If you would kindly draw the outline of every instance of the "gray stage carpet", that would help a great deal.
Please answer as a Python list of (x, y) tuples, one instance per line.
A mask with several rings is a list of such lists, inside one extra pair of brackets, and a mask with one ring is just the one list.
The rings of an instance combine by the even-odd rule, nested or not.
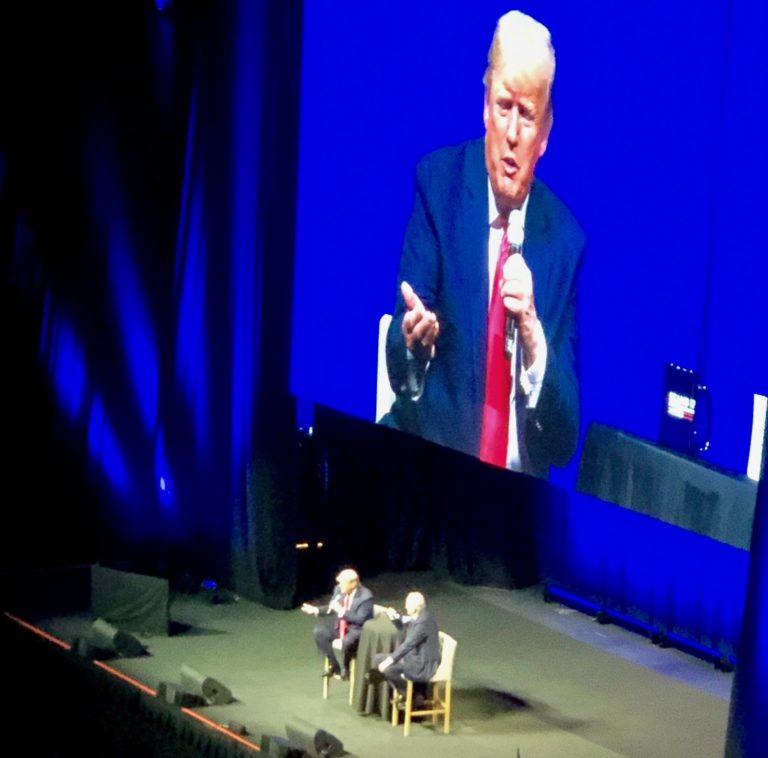
[[(182, 664), (231, 688), (236, 702), (197, 709), (215, 722), (242, 724), (257, 745), (262, 734), (286, 735), (285, 724), (298, 718), (339, 738), (349, 754), (363, 758), (483, 756), (518, 756), (522, 758), (721, 758), (725, 741), (732, 675), (677, 650), (658, 648), (642, 637), (616, 627), (597, 624), (592, 618), (556, 603), (545, 603), (536, 589), (512, 590), (471, 587), (432, 580), (429, 575), (389, 575), (366, 579), (380, 604), (400, 606), (408, 589), (423, 588), (441, 627), (459, 640), (454, 675), (455, 698), (452, 734), (446, 735), (425, 723), (415, 724), (410, 738), (378, 716), (363, 716), (348, 704), (346, 686), (334, 680), (328, 701), (321, 697), (321, 661), (310, 638), (314, 620), (297, 610), (276, 611), (233, 596), (225, 603), (213, 603), (198, 595), (173, 596), (171, 604), (172, 635), (142, 638), (151, 655), (110, 661), (113, 666), (155, 689), (162, 682), (179, 682)], [(81, 635), (94, 619), (80, 616), (46, 618), (36, 623), (66, 641)]]

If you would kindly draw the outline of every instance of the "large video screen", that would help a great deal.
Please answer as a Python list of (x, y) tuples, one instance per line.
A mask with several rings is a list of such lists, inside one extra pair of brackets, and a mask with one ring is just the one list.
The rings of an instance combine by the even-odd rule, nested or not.
[[(669, 363), (683, 368), (706, 388), (711, 409), (702, 458), (740, 474), (746, 472), (755, 394), (768, 394), (768, 359), (758, 336), (760, 324), (768, 323), (768, 302), (763, 293), (768, 265), (758, 228), (763, 213), (761, 182), (768, 166), (755, 94), (766, 82), (753, 4), (718, 1), (691, 9), (657, 1), (619, 4), (604, 1), (587, 4), (528, 2), (519, 8), (548, 27), (556, 55), (552, 129), (535, 174), (571, 212), (586, 236), (574, 305), (578, 333), (572, 337), (580, 400), (579, 439), (594, 420), (658, 442), (665, 410)], [(428, 152), (484, 138), (484, 72), (496, 20), (511, 7), (505, 3), (390, 2), (386, 6), (306, 0), (305, 4), (291, 389), (295, 395), (364, 419), (378, 420), (379, 319), (396, 312), (401, 301), (398, 274), (410, 219), (421, 201), (415, 190), (417, 164)], [(455, 303), (451, 315), (442, 314), (436, 356), (425, 377), (427, 384), (440, 374), (440, 337), (459, 339), (470, 326), (454, 321), (462, 303)], [(547, 265), (531, 263), (535, 291), (546, 286)], [(469, 403), (473, 388), (448, 393), (453, 410)], [(471, 311), (479, 294), (470, 282), (460, 297)], [(461, 189), (445, 178), (444, 195), (448, 204)]]

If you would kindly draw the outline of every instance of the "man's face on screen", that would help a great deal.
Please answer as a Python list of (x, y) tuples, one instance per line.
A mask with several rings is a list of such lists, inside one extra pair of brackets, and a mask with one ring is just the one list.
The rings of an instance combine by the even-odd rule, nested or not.
[(493, 70), (486, 92), (484, 111), (486, 165), (499, 212), (506, 213), (521, 206), (530, 189), (537, 161), (545, 153), (551, 122), (551, 115), (549, 109), (549, 86), (545, 75), (538, 69), (528, 69), (510, 64)]

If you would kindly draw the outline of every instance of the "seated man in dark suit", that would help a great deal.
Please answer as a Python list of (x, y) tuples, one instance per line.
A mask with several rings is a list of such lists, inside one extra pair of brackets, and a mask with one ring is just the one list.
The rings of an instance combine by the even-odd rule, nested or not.
[[(347, 679), (349, 675), (349, 662), (357, 649), (364, 622), (373, 617), (373, 596), (370, 590), (362, 584), (356, 571), (348, 567), (338, 574), (330, 603), (324, 608), (304, 603), (300, 609), (309, 615), (320, 616), (335, 616), (333, 624), (321, 623), (315, 626), (313, 632), (318, 651), (329, 659), (331, 669), (323, 675)], [(342, 639), (343, 669), (339, 663), (332, 645), (336, 638)]]
[(426, 684), (434, 674), (440, 663), (440, 652), (438, 626), (433, 616), (427, 608), (424, 595), (419, 592), (412, 592), (407, 595), (405, 603), (407, 615), (402, 616), (390, 607), (386, 612), (395, 625), (405, 629), (405, 639), (391, 654), (378, 654), (374, 659), (373, 680), (381, 673), (402, 697), (405, 693), (408, 679), (419, 685), (414, 692), (414, 704), (418, 707), (423, 703)]

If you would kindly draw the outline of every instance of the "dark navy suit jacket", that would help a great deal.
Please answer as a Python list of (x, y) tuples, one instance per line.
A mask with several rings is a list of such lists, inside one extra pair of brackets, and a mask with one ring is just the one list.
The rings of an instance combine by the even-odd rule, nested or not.
[[(348, 625), (348, 630), (357, 633), (361, 632), (364, 623), (373, 617), (373, 609), (374, 601), (372, 592), (360, 583), (355, 590), (350, 607), (344, 615)], [(337, 584), (332, 592), (332, 598), (343, 604), (344, 600), (344, 595)], [(321, 615), (330, 615), (332, 612), (330, 604), (321, 610)], [(335, 622), (335, 627), (337, 634), (339, 627), (339, 619), (337, 618)]]
[[(399, 269), (396, 305), (387, 338), (387, 362), (390, 381), (397, 398), (391, 410), (380, 422), (475, 456), (479, 454), (485, 384), (488, 296), (488, 182), (482, 138), (429, 153), (417, 165), (414, 206), (406, 231)], [(547, 340), (548, 352), (545, 380), (535, 410), (517, 402), (519, 444), (523, 471), (547, 478), (550, 465), (566, 465), (578, 443), (579, 405), (576, 365), (576, 281), (585, 239), (580, 226), (568, 209), (540, 180), (533, 181), (527, 210), (523, 254), (533, 276), (535, 304)], [(434, 359), (429, 365), (421, 398), (413, 401), (407, 391), (406, 350), (401, 330), (404, 305), (399, 286), (406, 279), (429, 308), (436, 312), (441, 326)]]
[(418, 682), (426, 682), (433, 676), (439, 665), (441, 657), (439, 642), (439, 633), (437, 623), (426, 607), (419, 614), (416, 619), (404, 624), (398, 619), (394, 624), (405, 627), (406, 632), (404, 641), (390, 654), (394, 662), (401, 662), (403, 672), (407, 679)]

